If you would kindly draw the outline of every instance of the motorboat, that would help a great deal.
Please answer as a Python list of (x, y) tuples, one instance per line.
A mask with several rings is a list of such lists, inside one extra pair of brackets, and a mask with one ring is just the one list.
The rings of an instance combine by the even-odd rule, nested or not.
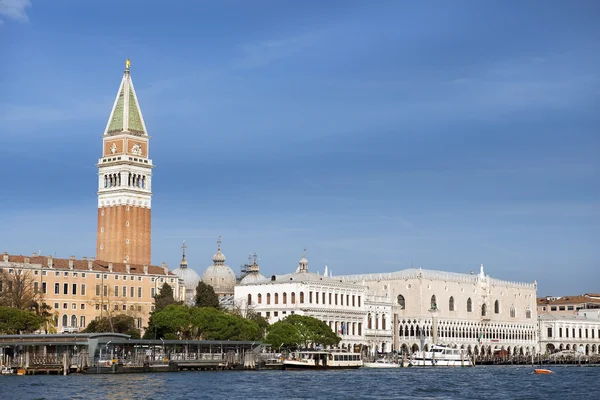
[(553, 371), (546, 369), (535, 369), (534, 372), (536, 374), (553, 374)]
[(13, 369), (7, 366), (2, 366), (0, 372), (3, 375), (7, 375), (12, 374), (14, 373)]
[(334, 350), (308, 350), (292, 352), (287, 358), (283, 360), (283, 369), (354, 369), (362, 367), (363, 363), (361, 358), (361, 354)]
[(445, 366), (468, 367), (473, 366), (472, 361), (464, 349), (457, 348), (441, 345), (433, 345), (430, 351), (418, 351), (414, 353), (409, 362), (409, 366)]
[(372, 362), (364, 362), (363, 360), (363, 368), (400, 368), (400, 364), (396, 362), (382, 358)]

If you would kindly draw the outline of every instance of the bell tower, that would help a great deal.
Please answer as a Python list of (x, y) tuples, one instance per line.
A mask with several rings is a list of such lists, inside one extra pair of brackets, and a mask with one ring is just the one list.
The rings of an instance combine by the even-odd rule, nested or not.
[(102, 157), (98, 160), (98, 220), (96, 258), (103, 261), (147, 265), (151, 265), (151, 231), (152, 161), (149, 157), (149, 138), (130, 74), (130, 63), (128, 59), (112, 110), (103, 137)]

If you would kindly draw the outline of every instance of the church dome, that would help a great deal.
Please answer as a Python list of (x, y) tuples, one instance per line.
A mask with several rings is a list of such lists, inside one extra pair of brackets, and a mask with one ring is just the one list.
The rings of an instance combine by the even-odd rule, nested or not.
[(216, 294), (220, 296), (232, 294), (234, 293), (234, 288), (236, 281), (235, 274), (231, 268), (225, 264), (226, 256), (221, 252), (220, 247), (221, 241), (219, 237), (218, 244), (218, 251), (213, 257), (213, 264), (208, 267), (202, 276), (202, 280), (203, 282), (212, 286)]
[(183, 254), (180, 264), (179, 268), (172, 271), (176, 275), (183, 280), (184, 285), (186, 289), (186, 303), (189, 305), (193, 305), (195, 302), (195, 295), (197, 286), (201, 279), (200, 275), (196, 271), (192, 269), (188, 268), (188, 264), (185, 255), (185, 251), (186, 247), (185, 240), (182, 246)]
[(266, 277), (259, 273), (249, 273), (239, 282), (242, 284), (248, 284), (255, 283), (261, 281), (266, 280)]

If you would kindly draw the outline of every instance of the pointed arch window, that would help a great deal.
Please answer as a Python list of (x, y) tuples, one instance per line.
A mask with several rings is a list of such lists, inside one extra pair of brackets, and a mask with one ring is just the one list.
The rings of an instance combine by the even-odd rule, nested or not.
[(483, 304), (481, 308), (481, 316), (484, 316), (485, 317), (487, 313), (487, 309), (486, 304)]
[(271, 298), (271, 294), (269, 293), (267, 293), (266, 302), (267, 305), (270, 305)]
[(247, 304), (250, 305), (252, 304), (252, 295), (250, 294), (248, 294), (247, 299)]
[(530, 311), (529, 306), (526, 310), (526, 318), (531, 319), (531, 309)]
[(304, 292), (300, 292), (299, 296), (300, 304), (303, 304), (304, 302)]
[(434, 295), (432, 295), (431, 300), (431, 310), (436, 310), (438, 309), (437, 304), (436, 296)]
[(257, 296), (258, 304), (261, 304), (262, 302), (262, 294), (259, 293)]
[(516, 316), (516, 312), (514, 307), (511, 307), (510, 312), (510, 317), (514, 318)]
[(62, 326), (64, 327), (68, 326), (68, 317), (65, 313), (65, 315), (63, 315), (62, 320)]
[(287, 304), (287, 294), (285, 291), (282, 295), (282, 304)]
[(295, 296), (295, 292), (292, 292), (291, 295), (291, 304), (295, 304), (296, 301)]
[(278, 304), (279, 297), (278, 293), (275, 293), (274, 296), (274, 304)]
[(405, 300), (404, 296), (400, 294), (399, 296), (398, 294), (397, 300), (398, 304), (403, 311), (405, 308)]
[(497, 299), (494, 304), (494, 310), (495, 314), (499, 314), (500, 312), (500, 307), (499, 302)]
[(472, 312), (472, 302), (471, 298), (468, 298), (467, 303), (467, 312)]
[(454, 298), (452, 295), (449, 300), (449, 311), (454, 311)]
[(76, 315), (72, 315), (71, 320), (71, 327), (77, 327), (77, 317)]

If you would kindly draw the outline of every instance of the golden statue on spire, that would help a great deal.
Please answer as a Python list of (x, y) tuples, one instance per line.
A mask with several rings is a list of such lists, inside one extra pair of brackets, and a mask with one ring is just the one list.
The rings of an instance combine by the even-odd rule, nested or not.
[(128, 57), (126, 60), (126, 70), (129, 70), (130, 66), (130, 60)]

